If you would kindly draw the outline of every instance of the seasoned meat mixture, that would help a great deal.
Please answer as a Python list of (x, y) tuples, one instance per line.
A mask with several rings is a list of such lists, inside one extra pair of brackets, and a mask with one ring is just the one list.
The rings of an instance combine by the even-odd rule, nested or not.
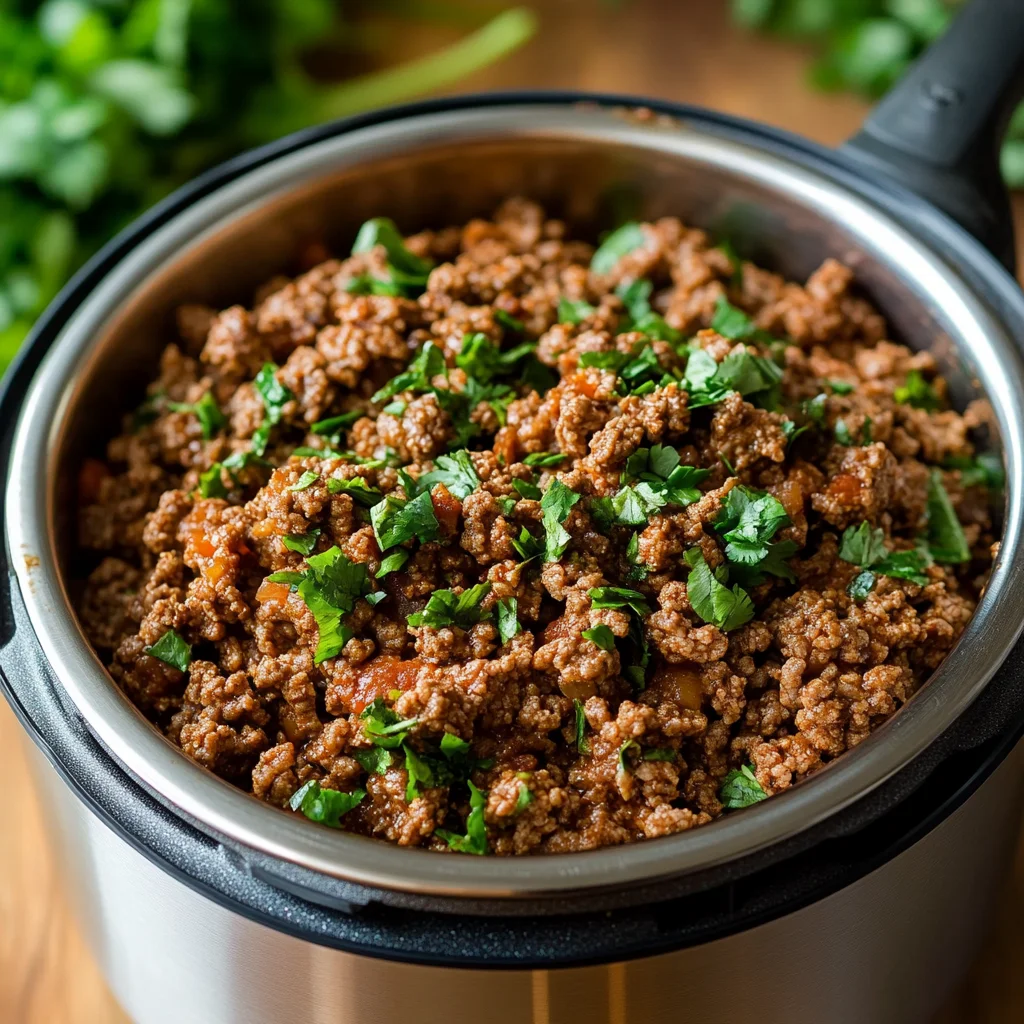
[(85, 627), (121, 689), (186, 755), (259, 799), (327, 825), (405, 845), (501, 855), (576, 851), (678, 833), (785, 790), (854, 746), (899, 709), (941, 662), (971, 617), (993, 554), (992, 498), (1000, 483), (999, 464), (971, 444), (984, 410), (953, 411), (932, 356), (889, 341), (885, 319), (854, 291), (851, 271), (829, 259), (801, 286), (751, 264), (675, 218), (618, 227), (595, 250), (529, 200), (510, 199), (490, 219), (403, 239), (384, 217), (365, 223), (347, 260), (314, 253), (301, 277), (270, 281), (248, 308), (185, 307), (146, 398), (105, 452), (80, 472), (80, 537), (94, 564), (79, 605)]

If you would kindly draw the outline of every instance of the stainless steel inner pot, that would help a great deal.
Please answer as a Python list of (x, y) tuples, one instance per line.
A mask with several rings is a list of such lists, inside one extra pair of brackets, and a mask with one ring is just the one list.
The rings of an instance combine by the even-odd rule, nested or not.
[[(979, 694), (1016, 640), (1024, 615), (1020, 563), (1024, 426), (1024, 364), (1005, 327), (948, 262), (880, 208), (823, 173), (707, 126), (573, 104), (526, 104), (423, 114), (366, 127), (287, 153), (215, 189), (155, 231), (114, 268), (70, 317), (36, 375), (22, 410), (13, 449), (6, 503), (10, 551), (30, 620), (58, 679), (92, 731), (121, 764), (166, 803), (220, 837), (323, 874), (383, 889), (484, 898), (544, 896), (629, 885), (692, 872), (748, 855), (809, 828), (873, 790), (927, 748)], [(157, 732), (116, 688), (86, 640), (73, 611), (73, 498), (76, 467), (112, 433), (122, 413), (136, 404), (169, 334), (177, 302), (249, 303), (254, 286), (284, 268), (305, 241), (326, 239), (335, 251), (347, 251), (359, 222), (372, 215), (391, 215), (406, 232), (485, 216), (507, 194), (536, 197), (583, 234), (595, 235), (611, 202), (627, 192), (643, 219), (676, 214), (691, 224), (729, 233), (743, 254), (798, 280), (831, 255), (853, 267), (860, 285), (888, 317), (897, 338), (935, 351), (960, 405), (981, 397), (992, 405), (992, 444), (1002, 447), (1007, 473), (1004, 537), (986, 594), (958, 646), (907, 707), (839, 762), (772, 800), (686, 834), (582, 854), (512, 859), (443, 856), (322, 829), (255, 800), (193, 763)]]

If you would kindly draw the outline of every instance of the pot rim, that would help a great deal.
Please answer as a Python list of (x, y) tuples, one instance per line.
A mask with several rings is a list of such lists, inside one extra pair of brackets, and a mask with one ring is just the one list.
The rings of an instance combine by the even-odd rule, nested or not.
[[(985, 686), (1017, 639), (1024, 616), (1024, 592), (1017, 586), (1013, 555), (1020, 546), (1024, 468), (1024, 367), (1013, 343), (962, 279), (935, 253), (877, 206), (825, 175), (768, 151), (753, 138), (726, 138), (697, 123), (700, 113), (690, 113), (685, 125), (637, 125), (604, 110), (509, 98), (505, 106), (479, 106), (469, 96), (442, 110), (400, 112), (397, 117), (314, 139), (228, 181), (172, 217), (115, 264), (67, 320), (35, 376), (19, 416), (6, 492), (7, 541), (30, 620), (57, 678), (94, 733), (117, 760), (165, 802), (215, 832), (242, 845), (328, 875), (371, 887), (459, 897), (495, 898), (558, 895), (692, 873), (755, 853), (812, 827), (871, 791), (916, 757), (953, 722)], [(975, 357), (999, 422), (1007, 471), (1007, 501), (1003, 541), (988, 588), (961, 641), (907, 707), (835, 765), (769, 801), (695, 830), (643, 843), (582, 853), (523, 858), (449, 857), (311, 826), (250, 797), (196, 764), (164, 738), (118, 690), (79, 629), (58, 565), (55, 528), (56, 460), (73, 380), (108, 314), (163, 261), (260, 202), (324, 172), (427, 142), (468, 140), (503, 130), (634, 146), (702, 161), (800, 199), (802, 205), (864, 238), (870, 230), (873, 250), (884, 252), (892, 269), (932, 297)]]

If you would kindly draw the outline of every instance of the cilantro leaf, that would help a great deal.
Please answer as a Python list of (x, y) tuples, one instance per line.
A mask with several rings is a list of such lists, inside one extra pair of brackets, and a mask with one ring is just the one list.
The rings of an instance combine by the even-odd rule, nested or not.
[(630, 738), (624, 741), (619, 748), (617, 755), (618, 765), (617, 773), (627, 774), (631, 774), (631, 769), (628, 756), (632, 750), (640, 750), (640, 746), (635, 739)]
[(327, 491), (332, 494), (347, 494), (356, 503), (366, 508), (370, 508), (381, 500), (382, 494), (380, 490), (369, 485), (363, 477), (357, 476), (347, 479), (332, 477), (327, 479)]
[(581, 636), (595, 644), (599, 648), (606, 651), (611, 651), (615, 649), (615, 637), (610, 628), (604, 624), (599, 624), (581, 632)]
[(594, 610), (608, 608), (613, 609), (630, 608), (637, 616), (642, 617), (649, 614), (651, 610), (644, 595), (637, 591), (630, 589), (610, 586), (589, 589), (588, 594)]
[(533, 453), (526, 455), (522, 461), (526, 465), (537, 468), (550, 468), (559, 465), (569, 457), (562, 453), (542, 452), (540, 453)]
[(518, 601), (515, 596), (507, 599), (498, 601), (496, 606), (497, 612), (497, 624), (502, 645), (523, 631), (517, 616), (518, 610)]
[(305, 471), (296, 483), (288, 488), (289, 491), (294, 492), (302, 491), (308, 489), (319, 477), (319, 472)]
[(862, 567), (868, 568), (883, 560), (889, 552), (884, 540), (884, 531), (880, 528), (873, 529), (868, 521), (862, 521), (858, 527), (849, 526), (844, 532), (841, 541), (839, 556), (843, 560)]
[(445, 829), (435, 829), (435, 834), (445, 841), (453, 851), (478, 855), (488, 854), (488, 845), (484, 811), (486, 803), (486, 794), (477, 788), (471, 781), (467, 781), (470, 791), (470, 812), (466, 821), (466, 835), (459, 835)]
[(174, 411), (195, 414), (200, 424), (203, 438), (209, 440), (226, 425), (227, 420), (217, 404), (211, 392), (207, 391), (199, 401), (193, 404), (174, 402), (167, 402), (168, 408)]
[(639, 279), (628, 283), (622, 282), (617, 286), (616, 293), (621, 299), (627, 310), (627, 315), (619, 325), (618, 332), (637, 331), (645, 334), (654, 339), (666, 341), (675, 344), (682, 340), (682, 332), (670, 326), (663, 317), (652, 309), (649, 299), (653, 287), (650, 281)]
[(915, 408), (932, 411), (938, 410), (942, 404), (934, 387), (923, 376), (920, 371), (913, 369), (907, 373), (904, 385), (895, 389), (893, 396), (896, 402), (910, 405)]
[(368, 273), (361, 273), (349, 279), (344, 285), (344, 290), (350, 294), (361, 295), (373, 295), (398, 296), (402, 295), (402, 289), (392, 278), (390, 272), (387, 278), (378, 278)]
[(357, 410), (318, 421), (311, 425), (310, 431), (319, 436), (335, 437), (341, 430), (350, 426), (357, 420), (365, 415), (362, 411)]
[(521, 497), (532, 500), (540, 500), (543, 495), (539, 487), (531, 481), (516, 478), (512, 480), (512, 487)]
[(841, 379), (832, 378), (827, 381), (828, 385), (836, 395), (845, 395), (851, 393), (855, 390), (856, 385)]
[(290, 798), (289, 805), (292, 810), (303, 813), (310, 820), (336, 828), (341, 828), (341, 818), (360, 803), (366, 796), (365, 790), (357, 789), (349, 793), (321, 787), (317, 780), (309, 780)]
[(640, 581), (644, 580), (650, 573), (650, 568), (639, 560), (639, 534), (634, 532), (627, 546), (626, 553), (626, 558), (630, 568), (627, 575), (629, 579)]
[(767, 552), (763, 559), (752, 565), (737, 563), (731, 564), (729, 570), (730, 579), (743, 587), (756, 586), (764, 582), (768, 574), (795, 583), (796, 575), (786, 561), (799, 550), (799, 545), (793, 541), (789, 540), (766, 545)]
[[(534, 795), (530, 789), (521, 778), (521, 783), (517, 797), (517, 799), (513, 814), (518, 815), (528, 807), (535, 799)], [(529, 775), (529, 773), (519, 773), (520, 776), (525, 775)]]
[(488, 581), (472, 586), (457, 595), (450, 590), (439, 590), (432, 593), (422, 612), (412, 614), (408, 616), (408, 625), (415, 627), (425, 626), (436, 629), (452, 626), (467, 629), (489, 615), (480, 608), (480, 603), (490, 590), (491, 585)]
[(748, 565), (756, 565), (768, 556), (768, 542), (780, 528), (789, 524), (790, 520), (782, 504), (772, 495), (749, 488), (743, 485), (737, 485), (728, 492), (723, 509), (713, 524), (726, 542), (726, 556), (730, 561)]
[(386, 705), (383, 698), (378, 697), (360, 713), (360, 719), (363, 723), (364, 734), (374, 745), (387, 749), (396, 749), (404, 743), (410, 729), (417, 724), (417, 719), (400, 719), (396, 712)]
[(836, 442), (847, 447), (856, 446), (867, 446), (873, 442), (872, 421), (871, 417), (866, 417), (862, 426), (860, 440), (855, 441), (847, 423), (841, 418), (837, 420), (834, 426), (834, 434)]
[(904, 578), (919, 585), (928, 583), (928, 577), (924, 570), (931, 564), (931, 556), (921, 548), (906, 551), (890, 552), (884, 541), (884, 531), (879, 528), (873, 529), (866, 520), (856, 527), (848, 527), (842, 536), (839, 554), (839, 558), (865, 569), (847, 585), (847, 593), (856, 600), (862, 600), (873, 590), (878, 574), (899, 578)]
[(755, 613), (753, 604), (748, 594), (738, 584), (728, 589), (710, 570), (699, 547), (685, 553), (685, 560), (691, 567), (687, 582), (687, 593), (693, 610), (703, 621), (716, 625), (724, 632), (736, 629), (752, 619)]
[(223, 482), (222, 471), (224, 467), (222, 463), (215, 463), (199, 475), (199, 492), (202, 499), (216, 498), (226, 498), (228, 492)]
[(676, 759), (677, 753), (673, 748), (653, 748), (644, 751), (643, 760), (650, 762), (672, 762)]
[(586, 738), (586, 732), (587, 722), (585, 714), (583, 702), (578, 698), (574, 698), (573, 701), (575, 716), (575, 743), (578, 753), (583, 754), (590, 754), (590, 746), (589, 742)]
[(442, 483), (452, 495), (462, 501), (480, 487), (481, 482), (473, 464), (469, 451), (462, 449), (449, 455), (439, 455), (435, 461), (435, 469), (420, 476), (417, 482), (420, 489), (430, 490), (437, 483)]
[(647, 236), (638, 222), (627, 222), (609, 234), (595, 252), (591, 260), (590, 269), (596, 274), (607, 274), (613, 271), (621, 258), (636, 249), (645, 246)]
[(582, 496), (555, 478), (551, 483), (541, 498), (542, 523), (544, 527), (546, 536), (544, 551), (544, 560), (548, 562), (556, 561), (561, 557), (572, 538), (562, 525), (575, 505)]
[(928, 546), (932, 556), (936, 561), (951, 564), (970, 562), (970, 551), (963, 528), (958, 519), (948, 494), (943, 484), (941, 470), (932, 469), (929, 481), (927, 504), (928, 527), (927, 532)]
[(191, 646), (173, 629), (169, 629), (152, 645), (144, 649), (146, 654), (174, 667), (183, 673), (188, 671), (191, 658)]
[(732, 770), (726, 776), (720, 789), (719, 796), (725, 809), (733, 810), (745, 808), (766, 799), (768, 795), (759, 784), (751, 768), (745, 765), (738, 769)]
[(258, 373), (253, 383), (254, 387), (261, 397), (264, 405), (264, 419), (262, 424), (253, 434), (251, 445), (253, 453), (260, 458), (265, 454), (272, 428), (279, 423), (283, 415), (283, 406), (295, 397), (291, 391), (276, 378), (277, 366), (267, 361)]
[(365, 750), (358, 750), (352, 751), (352, 755), (365, 771), (371, 774), (384, 775), (391, 765), (392, 757), (389, 749), (382, 747), (375, 746)]
[(723, 294), (716, 299), (716, 305), (711, 324), (711, 329), (730, 340), (742, 340), (754, 337), (758, 330), (753, 322), (746, 313), (731, 304)]
[(564, 296), (559, 298), (557, 313), (559, 323), (578, 324), (596, 312), (596, 308), (584, 300), (574, 300)]
[(684, 376), (684, 382), (690, 394), (689, 408), (698, 408), (718, 403), (735, 391), (764, 408), (774, 408), (778, 403), (778, 388), (784, 371), (770, 359), (755, 355), (743, 348), (731, 353), (719, 364), (704, 349), (694, 349), (690, 352)]
[(432, 382), (435, 377), (448, 374), (443, 352), (434, 342), (428, 341), (421, 347), (405, 370), (394, 377), (372, 396), (373, 403), (384, 403), (399, 393), (405, 391), (428, 391), (433, 390)]
[(489, 384), (495, 377), (513, 372), (517, 363), (532, 353), (536, 346), (534, 342), (525, 342), (504, 352), (480, 331), (464, 335), (460, 352), (455, 358), (456, 365), (483, 384)]
[(316, 546), (316, 542), (321, 532), (319, 527), (312, 527), (303, 535), (287, 535), (281, 538), (286, 549), (300, 554), (304, 556), (310, 555)]
[(970, 458), (964, 457), (951, 457), (946, 459), (943, 465), (949, 469), (959, 469), (961, 473), (960, 479), (963, 488), (982, 486), (994, 491), (1000, 491), (1005, 483), (1005, 475), (1001, 458), (997, 452), (982, 452)]
[(422, 543), (436, 540), (440, 533), (440, 529), (429, 493), (425, 492), (407, 502), (390, 494), (370, 509), (370, 517), (375, 536), (382, 552), (411, 539), (417, 539)]
[(352, 254), (367, 253), (380, 244), (384, 248), (390, 277), (389, 283), (398, 287), (404, 292), (414, 297), (425, 288), (433, 264), (428, 260), (417, 256), (408, 249), (394, 222), (388, 218), (378, 217), (367, 221), (361, 226), (352, 248)]
[(507, 329), (519, 333), (523, 333), (526, 329), (525, 324), (520, 320), (514, 317), (499, 307), (493, 309), (493, 319)]
[(411, 556), (411, 552), (407, 549), (401, 548), (392, 552), (382, 559), (380, 567), (374, 577), (380, 579), (392, 572), (396, 571), (402, 568)]
[(431, 765), (429, 761), (420, 755), (407, 744), (403, 744), (402, 749), (405, 755), (405, 769), (407, 773), (406, 801), (410, 803), (421, 795), (421, 786), (432, 787), (438, 784)]
[(864, 601), (874, 588), (877, 578), (876, 573), (869, 569), (865, 569), (856, 575), (847, 586), (847, 594), (856, 601)]

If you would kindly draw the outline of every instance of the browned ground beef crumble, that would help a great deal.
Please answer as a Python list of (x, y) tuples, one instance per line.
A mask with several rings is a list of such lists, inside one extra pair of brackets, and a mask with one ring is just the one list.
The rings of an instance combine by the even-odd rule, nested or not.
[[(952, 412), (932, 356), (888, 341), (885, 320), (851, 290), (852, 272), (829, 259), (802, 286), (745, 262), (673, 217), (628, 228), (621, 259), (576, 240), (531, 201), (509, 199), (490, 220), (406, 238), (406, 258), (434, 261), (426, 284), (392, 296), (376, 281), (401, 280), (382, 245), (266, 285), (251, 309), (180, 309), (178, 342), (167, 346), (147, 401), (81, 476), (80, 545), (100, 556), (79, 604), (84, 625), (121, 689), (185, 754), (259, 798), (284, 808), (313, 779), (297, 802), (311, 817), (400, 844), (510, 854), (575, 851), (680, 832), (791, 785), (860, 742), (908, 699), (948, 653), (974, 610), (995, 543), (988, 490), (971, 467), (979, 411)], [(734, 376), (702, 405), (698, 349), (720, 365), (732, 353), (766, 388)], [(949, 495), (956, 555), (937, 551), (935, 505)], [(382, 553), (379, 513), (412, 515), (417, 521)], [(730, 510), (761, 501), (751, 536), (728, 539)], [(435, 362), (372, 400), (430, 341)], [(689, 496), (664, 480), (676, 463), (688, 468)], [(907, 579), (885, 573), (894, 553), (912, 565)]]

